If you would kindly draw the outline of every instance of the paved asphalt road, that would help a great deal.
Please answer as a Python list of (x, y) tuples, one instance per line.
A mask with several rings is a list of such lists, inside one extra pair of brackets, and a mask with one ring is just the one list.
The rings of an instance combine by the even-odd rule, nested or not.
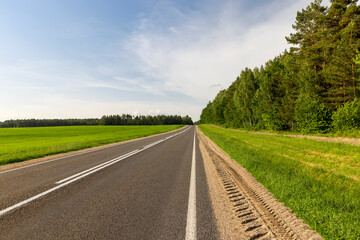
[[(194, 141), (195, 127), (188, 127), (173, 132), (122, 144), (108, 148), (8, 172), (0, 172), (0, 239), (169, 239), (200, 239), (219, 239), (209, 197), (203, 163), (196, 138), (194, 150)], [(193, 179), (196, 188), (195, 195), (189, 194), (192, 167), (195, 171)], [(191, 229), (191, 223), (195, 223)]]

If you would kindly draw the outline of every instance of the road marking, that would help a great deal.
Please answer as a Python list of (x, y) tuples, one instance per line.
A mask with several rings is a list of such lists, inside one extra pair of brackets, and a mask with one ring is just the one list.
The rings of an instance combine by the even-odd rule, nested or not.
[(1, 216), (15, 209), (20, 207), (41, 197), (50, 193), (67, 185), (85, 177), (102, 169), (112, 165), (120, 161), (136, 154), (156, 145), (167, 140), (185, 132), (189, 130), (192, 127), (189, 127), (182, 131), (172, 135), (164, 139), (155, 142), (145, 146), (144, 148), (133, 151), (129, 153), (116, 158), (86, 170), (59, 181), (57, 183), (62, 183), (48, 190), (34, 196), (18, 203), (11, 206), (0, 211), (0, 216)]
[(194, 136), (193, 149), (192, 160), (191, 175), (190, 179), (189, 198), (188, 205), (187, 220), (186, 231), (186, 235), (185, 239), (188, 240), (196, 240), (197, 238), (197, 230), (196, 209), (196, 154), (195, 150), (196, 146), (195, 142), (196, 140), (196, 133), (194, 130)]
[[(118, 144), (106, 147), (103, 147), (99, 149), (96, 149), (84, 152), (74, 154), (58, 158), (42, 162), (36, 163), (29, 165), (13, 169), (7, 170), (0, 172), (0, 175), (6, 173), (15, 171), (39, 165), (56, 161), (72, 157), (85, 154), (94, 152), (107, 149), (110, 148), (117, 147), (117, 146), (125, 143), (126, 142), (121, 142)], [(174, 136), (170, 136), (164, 139), (166, 140), (169, 138), (173, 137)], [(192, 127), (189, 127), (184, 130), (185, 131), (187, 130)], [(131, 139), (134, 140), (138, 140), (136, 139)], [(151, 137), (153, 136), (148, 136)]]
[(134, 155), (139, 152), (139, 150), (135, 150), (131, 152), (116, 158), (108, 161), (104, 163), (100, 164), (96, 166), (81, 172), (73, 175), (64, 179), (60, 180), (61, 181), (56, 182), (56, 184), (60, 184), (69, 180), (76, 177), (91, 171), (99, 168), (105, 165), (106, 165), (117, 162), (120, 160), (122, 160), (131, 156)]
[(108, 161), (104, 163), (98, 165), (89, 169), (83, 171), (61, 180), (55, 183), (56, 184), (60, 184), (76, 177), (87, 173), (90, 172), (92, 173), (109, 166), (120, 161), (130, 157), (149, 148), (154, 146), (173, 137), (178, 135), (188, 130), (190, 128), (188, 128), (183, 131), (176, 134), (170, 136), (164, 139), (159, 140), (153, 143), (147, 145), (140, 149), (135, 150), (129, 153), (123, 155), (114, 159)]

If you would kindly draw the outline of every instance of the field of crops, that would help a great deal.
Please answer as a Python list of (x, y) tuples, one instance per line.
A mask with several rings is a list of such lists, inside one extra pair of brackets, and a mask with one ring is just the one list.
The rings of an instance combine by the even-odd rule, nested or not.
[(0, 165), (17, 162), (49, 155), (87, 148), (101, 145), (133, 139), (165, 132), (182, 127), (178, 125), (159, 125), (157, 126), (83, 126), (61, 127), (49, 127), (27, 128), (0, 128)]
[(326, 239), (360, 239), (360, 147), (338, 143), (321, 142), (313, 140), (256, 134), (220, 129), (210, 125), (200, 125), (200, 129), (215, 142), (234, 159), (244, 167), (282, 202), (293, 210), (296, 214), (307, 222), (313, 229), (317, 231)]

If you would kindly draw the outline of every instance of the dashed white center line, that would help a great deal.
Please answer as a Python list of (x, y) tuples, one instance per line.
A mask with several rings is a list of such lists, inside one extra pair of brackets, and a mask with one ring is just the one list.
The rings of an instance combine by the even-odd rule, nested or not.
[(190, 179), (189, 199), (188, 204), (187, 221), (186, 230), (186, 234), (185, 239), (188, 240), (196, 240), (197, 238), (197, 230), (196, 209), (196, 154), (195, 150), (196, 146), (195, 142), (196, 140), (196, 132), (194, 131), (193, 151), (192, 158), (191, 174)]
[(98, 169), (99, 170), (103, 168), (111, 165), (117, 162), (127, 158), (136, 154), (141, 151), (138, 149), (126, 154), (119, 157), (106, 162), (98, 165), (96, 166), (81, 172), (73, 175), (64, 179), (60, 180), (61, 181), (56, 182), (56, 184), (60, 184), (76, 177), (84, 174), (89, 172), (93, 172)]

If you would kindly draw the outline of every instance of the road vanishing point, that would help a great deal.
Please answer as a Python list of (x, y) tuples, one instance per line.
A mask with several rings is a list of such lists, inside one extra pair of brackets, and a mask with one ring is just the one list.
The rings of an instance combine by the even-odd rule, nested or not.
[(0, 239), (140, 239), (218, 239), (218, 233), (210, 200), (204, 167), (194, 126), (187, 127), (171, 132), (116, 145), (21, 168), (0, 172)]

